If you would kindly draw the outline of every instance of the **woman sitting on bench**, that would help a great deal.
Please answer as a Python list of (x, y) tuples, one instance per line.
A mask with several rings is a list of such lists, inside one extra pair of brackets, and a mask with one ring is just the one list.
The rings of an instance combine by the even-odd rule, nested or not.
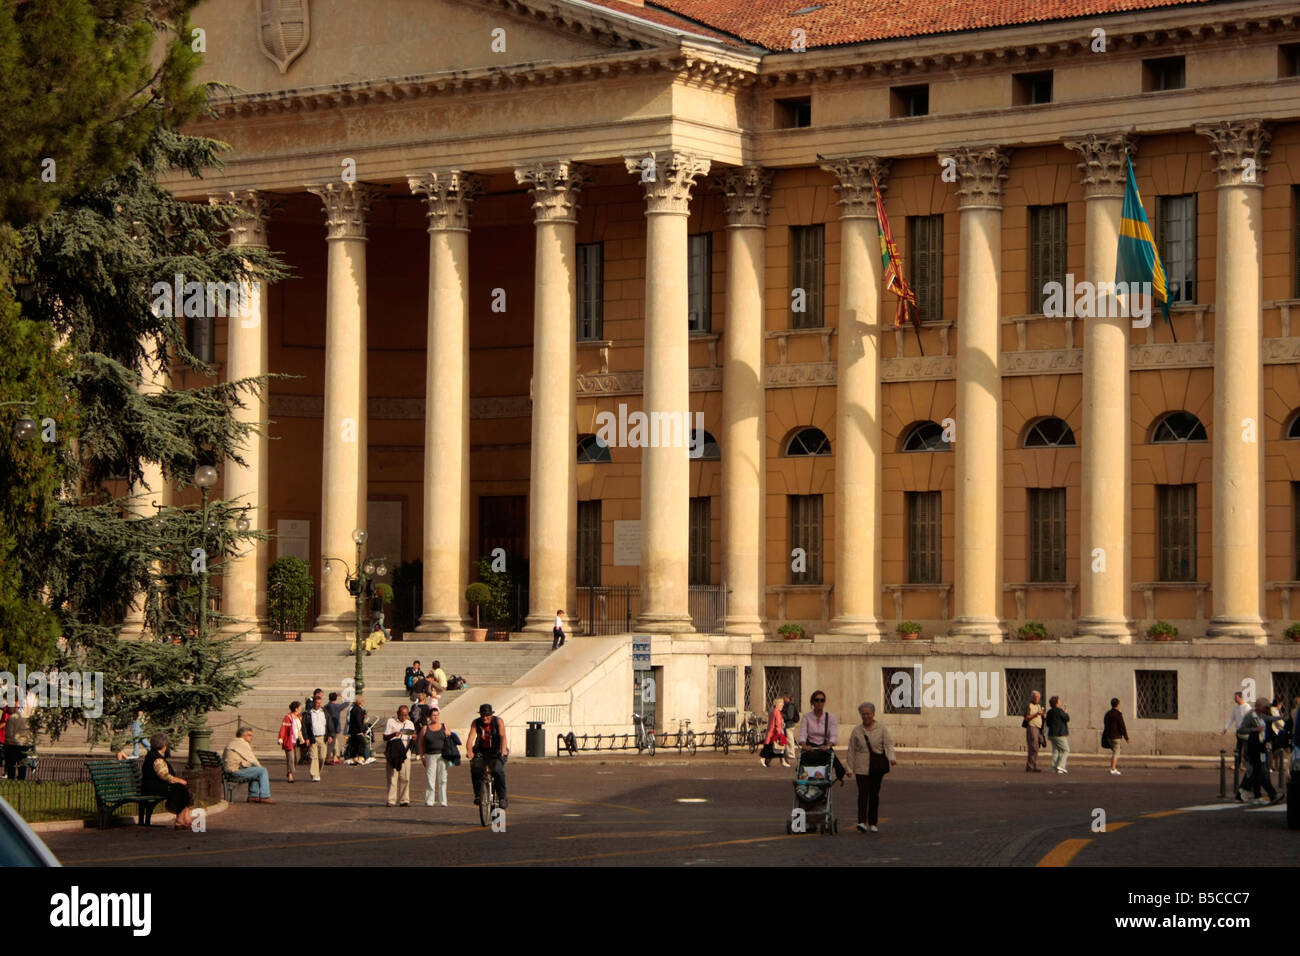
[(168, 735), (159, 731), (150, 738), (150, 749), (143, 762), (141, 777), (141, 793), (148, 795), (165, 796), (165, 809), (176, 814), (175, 829), (190, 829), (192, 818), (190, 807), (194, 800), (185, 779), (175, 776), (172, 766), (166, 758), (170, 748)]

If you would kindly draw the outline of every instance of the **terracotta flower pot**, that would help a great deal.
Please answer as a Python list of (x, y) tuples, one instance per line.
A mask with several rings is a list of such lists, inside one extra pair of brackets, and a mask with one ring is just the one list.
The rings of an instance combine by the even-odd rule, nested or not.
[(282, 636), (284, 641), (289, 642), (296, 642), (300, 640), (300, 632), (284, 632)]
[(486, 640), (487, 630), (486, 628), (472, 628), (469, 632), (471, 641), (478, 642), (483, 642)]
[(1156, 634), (1151, 637), (1151, 640), (1158, 642), (1169, 642), (1173, 640), (1173, 635), (1167, 634)]
[(898, 632), (902, 640), (917, 640), (921, 637), (920, 632), (910, 631), (908, 632)]

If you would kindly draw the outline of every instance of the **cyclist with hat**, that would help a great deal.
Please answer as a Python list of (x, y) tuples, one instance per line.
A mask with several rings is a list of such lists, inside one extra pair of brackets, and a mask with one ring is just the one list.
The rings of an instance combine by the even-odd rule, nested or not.
[(467, 738), (467, 747), (473, 755), (470, 767), (475, 806), (480, 804), (480, 784), (484, 770), (490, 767), (501, 808), (507, 808), (505, 766), (509, 751), (507, 744), (504, 722), (494, 714), (492, 706), (484, 702), (479, 709), (480, 717), (472, 722)]

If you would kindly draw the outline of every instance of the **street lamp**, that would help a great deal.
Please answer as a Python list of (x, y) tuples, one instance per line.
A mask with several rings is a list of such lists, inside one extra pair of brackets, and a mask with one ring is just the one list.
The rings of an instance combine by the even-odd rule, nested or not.
[(346, 574), (344, 585), (355, 600), (355, 648), (354, 687), (356, 695), (362, 694), (364, 687), (363, 667), (364, 645), (363, 626), (364, 602), (374, 577), (385, 577), (388, 572), (385, 558), (365, 560), (364, 549), (369, 533), (363, 529), (355, 529), (352, 534), (356, 549), (355, 574), (344, 559), (324, 556), (324, 572), (330, 573), (331, 563), (336, 561), (344, 566)]
[[(210, 490), (218, 481), (218, 470), (210, 465), (198, 465), (192, 476), (193, 484), (201, 489), (202, 499), (201, 519), (202, 557), (199, 585), (200, 593), (197, 635), (201, 643), (206, 638), (207, 626), (208, 581), (207, 552), (208, 536), (218, 530), (219, 522), (208, 515), (208, 503)], [(198, 750), (209, 748), (211, 729), (207, 726), (206, 714), (200, 713), (189, 733), (189, 754), (187, 769), (199, 767)], [(197, 669), (201, 673), (201, 660)]]

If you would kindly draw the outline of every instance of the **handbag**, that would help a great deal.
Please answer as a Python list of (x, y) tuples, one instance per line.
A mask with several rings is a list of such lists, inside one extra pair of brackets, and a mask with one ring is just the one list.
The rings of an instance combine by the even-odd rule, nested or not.
[(891, 765), (884, 750), (878, 753), (872, 749), (870, 741), (864, 731), (864, 736), (869, 754), (869, 773), (872, 774), (884, 775), (890, 773)]
[(1108, 737), (1104, 730), (1101, 734), (1101, 749), (1112, 749), (1109, 738)]

